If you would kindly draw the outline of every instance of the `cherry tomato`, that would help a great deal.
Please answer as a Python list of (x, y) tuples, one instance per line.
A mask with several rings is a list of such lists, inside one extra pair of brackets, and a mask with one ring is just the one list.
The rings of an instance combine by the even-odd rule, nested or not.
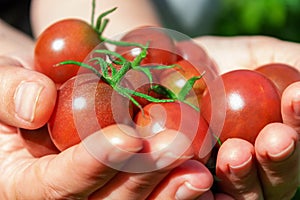
[(136, 128), (142, 137), (151, 137), (167, 129), (172, 129), (180, 132), (184, 134), (192, 141), (191, 144), (193, 147), (195, 154), (195, 158), (199, 159), (203, 159), (207, 155), (208, 151), (206, 151), (206, 155), (200, 154), (201, 150), (206, 149), (211, 147), (210, 133), (208, 129), (208, 125), (205, 119), (201, 115), (200, 113), (188, 105), (184, 103), (178, 102), (172, 102), (170, 103), (151, 103), (147, 105), (143, 108), (144, 112), (145, 113), (139, 112), (135, 117)]
[(59, 150), (63, 150), (78, 143), (87, 136), (109, 125), (118, 123), (131, 125), (132, 119), (132, 107), (127, 98), (114, 91), (112, 87), (93, 74), (81, 74), (70, 79), (63, 84), (59, 90), (56, 106), (48, 124), (50, 135), (54, 143)]
[(62, 83), (72, 77), (76, 75), (79, 69), (78, 65), (67, 65), (55, 66), (60, 62), (68, 60), (72, 60), (80, 62), (84, 61), (90, 52), (101, 42), (97, 33), (89, 24), (84, 21), (77, 19), (67, 19), (56, 22), (45, 30), (39, 37), (36, 43), (35, 48), (34, 56), (35, 66), (36, 70), (43, 73), (52, 79), (55, 83)]
[[(189, 79), (196, 76), (201, 76), (201, 73), (204, 72), (199, 70), (187, 60), (181, 60), (176, 63), (176, 67), (169, 69), (163, 70), (160, 76), (160, 83), (165, 86), (172, 90), (175, 94), (178, 94)], [(197, 95), (199, 98), (203, 95), (202, 94), (206, 87), (206, 84), (204, 78), (199, 78), (201, 79), (197, 80), (193, 86), (193, 94)]]
[(178, 54), (181, 58), (186, 60), (188, 61), (197, 68), (202, 71), (204, 70), (202, 69), (210, 69), (214, 71), (214, 73), (218, 74), (218, 67), (201, 46), (192, 40), (183, 40), (176, 43), (176, 46), (178, 50)]
[(299, 81), (300, 81), (300, 72), (295, 68), (289, 65), (281, 63), (271, 63), (259, 67), (255, 69), (257, 71), (261, 73), (271, 80), (276, 86), (278, 89), (280, 94), (282, 94), (286, 87), (294, 82)]
[(19, 133), (23, 141), (23, 143), (26, 149), (35, 157), (40, 157), (51, 154), (55, 154), (59, 153), (59, 151), (53, 143), (49, 134), (48, 130), (47, 125), (35, 130), (19, 129)]
[[(247, 140), (253, 144), (258, 134), (263, 127), (272, 122), (281, 122), (281, 106), (280, 97), (276, 87), (268, 78), (257, 72), (249, 70), (235, 70), (224, 74), (221, 77), (223, 81), (225, 90), (226, 110), (225, 121), (220, 136), (220, 141), (223, 142), (228, 138), (241, 138)], [(215, 101), (222, 100), (218, 103), (223, 105), (222, 99), (225, 99), (219, 95), (223, 93), (217, 89), (213, 91), (206, 90), (202, 97), (200, 109), (205, 119), (210, 123), (211, 113), (211, 104), (210, 93), (214, 93)], [(215, 133), (216, 135), (220, 134)]]
[[(175, 44), (172, 39), (163, 29), (156, 27), (148, 26), (144, 26), (130, 31), (121, 38), (121, 41), (129, 42), (133, 42), (145, 45), (149, 42), (149, 46), (146, 58), (142, 62), (142, 64), (162, 64), (166, 65), (173, 64), (177, 59), (177, 52)], [(122, 55), (127, 59), (131, 61), (140, 54), (142, 50), (138, 47), (128, 46), (124, 47), (122, 46), (118, 46), (115, 51)]]

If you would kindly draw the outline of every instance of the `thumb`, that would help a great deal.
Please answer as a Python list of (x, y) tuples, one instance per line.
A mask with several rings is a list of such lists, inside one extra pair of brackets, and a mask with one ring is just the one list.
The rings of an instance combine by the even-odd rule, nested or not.
[(20, 67), (13, 63), (1, 61), (0, 74), (0, 121), (12, 126), (28, 129), (35, 129), (44, 125), (49, 119), (55, 104), (56, 98), (56, 86), (49, 78), (44, 75), (34, 71)]
[[(14, 180), (13, 186), (18, 188), (12, 188), (10, 194), (10, 199), (16, 199), (17, 196), (23, 199), (84, 199), (96, 190), (100, 188), (113, 178), (118, 172), (115, 166), (121, 167), (127, 162), (129, 158), (137, 152), (142, 149), (143, 142), (138, 138), (134, 129), (123, 125), (111, 125), (85, 138), (80, 144), (73, 146), (57, 155), (52, 155), (43, 157), (34, 161), (29, 165), (25, 165), (25, 167), (18, 170), (17, 174), (9, 180)], [(14, 166), (20, 165), (13, 163)], [(24, 163), (22, 159), (21, 164)]]

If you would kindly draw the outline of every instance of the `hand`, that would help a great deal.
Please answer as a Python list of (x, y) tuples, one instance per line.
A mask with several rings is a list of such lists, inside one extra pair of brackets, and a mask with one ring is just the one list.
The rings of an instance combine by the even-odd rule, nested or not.
[[(283, 123), (273, 123), (266, 126), (259, 134), (254, 145), (237, 138), (227, 140), (221, 147), (217, 156), (216, 175), (222, 180), (218, 183), (222, 191), (237, 199), (290, 199), (294, 195), (299, 183), (300, 165), (299, 167), (300, 157), (299, 141), (300, 127), (299, 113), (300, 82), (296, 82), (288, 87), (284, 92), (282, 98), (282, 111)], [(253, 69), (261, 65), (273, 62), (279, 62), (288, 64), (300, 69), (300, 62), (298, 54), (300, 53), (300, 44), (282, 41), (274, 38), (253, 36), (255, 37), (200, 37), (195, 40), (204, 47), (220, 68), (221, 73), (240, 68)]]
[[(213, 181), (212, 176), (207, 168), (199, 162), (188, 160), (192, 155), (192, 151), (188, 150), (170, 166), (152, 171), (141, 173), (129, 173), (120, 171), (99, 161), (98, 157), (91, 153), (86, 145), (90, 142), (98, 142), (93, 151), (101, 152), (100, 157), (114, 166), (121, 166), (126, 165), (133, 155), (143, 147), (142, 141), (125, 133), (135, 134), (135, 129), (123, 126), (110, 126), (86, 138), (83, 142), (68, 149), (58, 154), (50, 154), (37, 158), (31, 155), (24, 146), (17, 127), (25, 129), (34, 129), (38, 128), (47, 122), (54, 106), (56, 95), (56, 88), (53, 82), (45, 76), (30, 69), (32, 65), (25, 60), (30, 60), (30, 56), (17, 60), (9, 57), (0, 57), (0, 64), (0, 148), (0, 184), (1, 190), (0, 199), (84, 199), (88, 197), (92, 199), (117, 199), (121, 197), (125, 199), (144, 199), (149, 195), (154, 199), (190, 199), (199, 196), (209, 190)], [(154, 157), (154, 164), (165, 162), (169, 159), (167, 155), (172, 152), (172, 148)], [(110, 146), (96, 139), (102, 134), (106, 135), (109, 141), (113, 143), (115, 136), (119, 139), (115, 146)], [(176, 148), (188, 141), (187, 137), (181, 136), (180, 143)], [(170, 141), (163, 137), (156, 140), (163, 144)], [(175, 135), (169, 130), (165, 135)], [(132, 163), (138, 165), (143, 166), (143, 163)], [(116, 151), (119, 147), (124, 151)]]

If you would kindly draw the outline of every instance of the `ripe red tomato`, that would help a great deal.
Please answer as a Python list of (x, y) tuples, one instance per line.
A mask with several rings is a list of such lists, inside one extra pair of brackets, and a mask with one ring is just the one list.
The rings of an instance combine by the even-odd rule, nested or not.
[[(272, 122), (281, 122), (281, 112), (280, 97), (276, 87), (268, 78), (257, 72), (249, 70), (235, 70), (221, 75), (224, 85), (225, 93), (226, 113), (224, 125), (220, 135), (221, 142), (224, 142), (228, 138), (241, 138), (253, 143), (261, 129), (266, 125)], [(214, 102), (220, 101), (219, 104), (224, 104), (221, 102), (224, 98), (217, 94), (222, 94), (217, 87), (215, 91), (206, 90), (203, 95), (200, 108), (201, 112), (206, 120), (210, 122), (211, 114), (211, 104), (210, 93), (214, 93)]]
[(59, 153), (59, 151), (53, 143), (50, 137), (47, 126), (46, 125), (36, 130), (19, 129), (19, 133), (22, 139), (24, 145), (27, 150), (35, 157), (41, 157), (46, 155)]
[(70, 79), (63, 84), (59, 90), (56, 106), (48, 124), (50, 135), (54, 143), (59, 150), (63, 150), (78, 143), (83, 139), (96, 131), (109, 125), (118, 123), (125, 124), (131, 124), (132, 120), (132, 107), (127, 98), (123, 97), (119, 93), (115, 92), (111, 86), (101, 80), (95, 74), (81, 74)]
[(191, 141), (191, 146), (193, 147), (196, 159), (203, 159), (208, 153), (211, 149), (211, 137), (206, 120), (202, 117), (200, 113), (188, 105), (184, 103), (180, 102), (173, 102), (169, 103), (151, 103), (147, 105), (143, 108), (144, 114), (140, 111), (135, 117), (136, 128), (142, 137), (151, 137), (167, 129), (172, 129), (180, 132), (186, 135)]
[[(121, 39), (121, 41), (129, 42), (133, 42), (145, 45), (149, 42), (149, 46), (146, 58), (142, 62), (142, 64), (160, 64), (167, 65), (174, 64), (177, 59), (177, 52), (175, 44), (171, 37), (162, 29), (157, 27), (148, 26), (144, 26), (130, 31), (124, 35)], [(139, 55), (141, 51), (142, 51), (140, 47), (126, 46), (127, 47), (121, 46), (117, 46), (116, 51), (117, 52), (122, 55), (127, 59), (131, 61)]]
[(34, 56), (35, 66), (36, 70), (43, 73), (52, 79), (55, 83), (62, 83), (72, 77), (76, 75), (80, 67), (76, 65), (70, 65), (54, 66), (62, 61), (71, 60), (80, 62), (84, 61), (88, 54), (101, 42), (97, 33), (89, 24), (84, 21), (77, 19), (66, 19), (57, 22), (52, 25), (45, 30), (39, 37), (36, 42)]
[(261, 73), (271, 80), (276, 86), (278, 89), (280, 94), (282, 94), (286, 87), (294, 82), (299, 81), (300, 81), (300, 72), (295, 68), (289, 65), (281, 63), (272, 63), (264, 65), (263, 65), (255, 69), (257, 71)]
[[(180, 60), (175, 64), (179, 67), (175, 67), (170, 69), (163, 70), (159, 77), (160, 79), (160, 83), (165, 86), (172, 90), (175, 94), (178, 94), (189, 79), (196, 76), (200, 76), (204, 71), (199, 70), (187, 60)], [(206, 84), (204, 78), (200, 78), (202, 79), (197, 80), (193, 86), (193, 96), (195, 93), (199, 98), (203, 95), (202, 94), (206, 87)]]
[(198, 44), (192, 40), (183, 40), (176, 43), (176, 46), (178, 50), (178, 53), (182, 59), (184, 59), (188, 61), (197, 68), (202, 71), (204, 70), (202, 69), (211, 69), (214, 73), (218, 74), (218, 68), (214, 61), (213, 61), (202, 47)]

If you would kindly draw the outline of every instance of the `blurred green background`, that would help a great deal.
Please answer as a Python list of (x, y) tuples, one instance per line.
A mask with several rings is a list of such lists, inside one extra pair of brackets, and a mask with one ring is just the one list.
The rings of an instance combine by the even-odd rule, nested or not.
[(236, 34), (255, 35), (260, 34), (272, 36), (291, 41), (300, 42), (300, 30), (299, 26), (300, 18), (300, 0), (222, 0), (221, 3), (218, 15), (212, 30), (212, 34), (223, 35), (238, 35)]
[[(246, 35), (264, 35), (276, 37), (282, 39), (296, 42), (300, 42), (300, 30), (299, 26), (300, 22), (300, 0), (183, 0), (152, 0), (159, 13), (165, 27), (184, 33), (191, 37), (206, 35), (219, 35), (223, 36)], [(199, 13), (195, 20), (191, 20), (192, 15), (195, 11)], [(183, 20), (183, 18), (190, 18), (189, 20)], [(177, 7), (172, 4), (177, 4)]]

